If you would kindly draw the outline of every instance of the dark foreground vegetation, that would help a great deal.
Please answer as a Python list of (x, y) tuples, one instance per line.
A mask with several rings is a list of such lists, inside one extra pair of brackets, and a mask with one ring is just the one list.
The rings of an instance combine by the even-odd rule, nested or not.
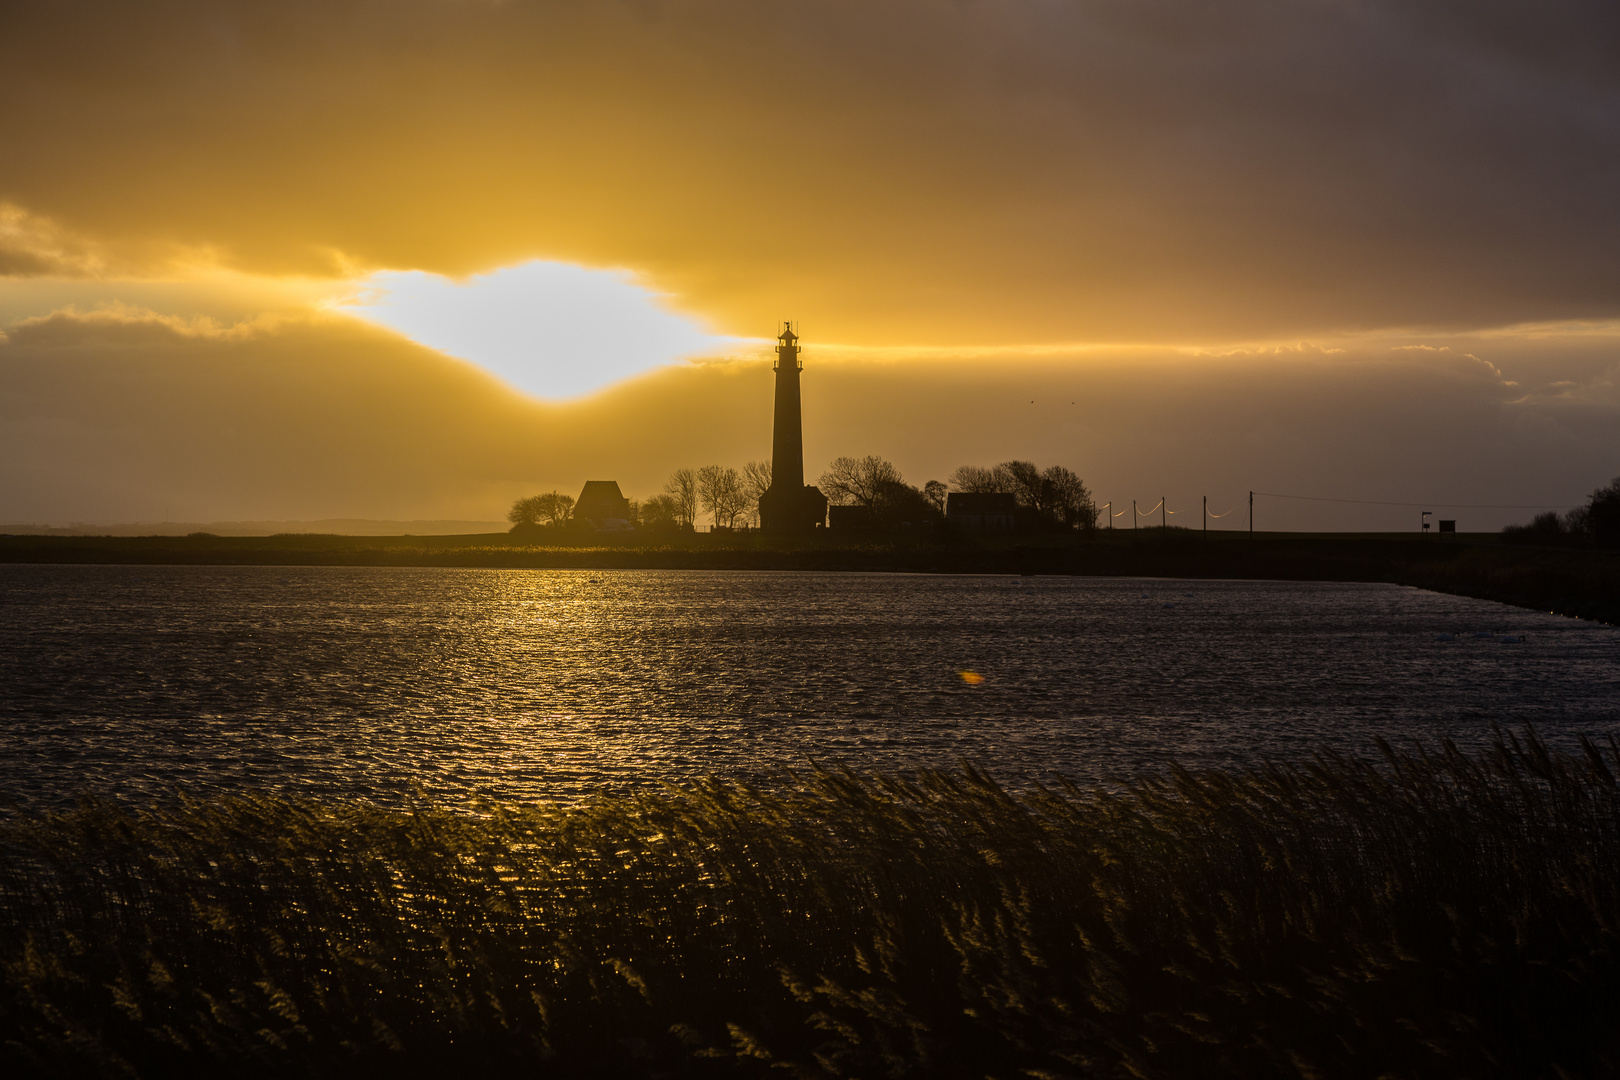
[(1325, 756), (1308, 767), (1165, 774), (1101, 792), (1061, 788), (1012, 796), (978, 773), (867, 778), (822, 771), (763, 792), (720, 781), (571, 808), (507, 805), (407, 813), (246, 797), (136, 811), (94, 801), (62, 816), (0, 822), (1, 1065), (7, 1075), (627, 1075), (650, 1076), (1550, 1077), (1615, 1075), (1620, 1066), (1620, 755), (1613, 741), (1569, 757), (1506, 735), (1480, 755), (1389, 752), (1376, 764)]
[(1145, 529), (1085, 534), (897, 534), (827, 531), (798, 536), (751, 532), (664, 534), (561, 534), (532, 541), (506, 534), (418, 537), (372, 537), (299, 534), (263, 537), (104, 537), (0, 536), (0, 562), (134, 564), (409, 566), (616, 569), (784, 570), (1100, 575), (1391, 582), (1620, 624), (1620, 551), (1506, 542), (1496, 533), (1439, 538), (1384, 534), (1251, 534)]

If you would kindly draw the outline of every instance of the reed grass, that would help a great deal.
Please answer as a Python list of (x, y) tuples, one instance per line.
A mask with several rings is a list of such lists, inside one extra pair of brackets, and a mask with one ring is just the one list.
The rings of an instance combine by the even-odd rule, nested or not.
[(1030, 1077), (1436, 1077), (1613, 1075), (1620, 1066), (1620, 748), (1583, 741), (1579, 754), (1553, 753), (1534, 737), (1501, 734), (1487, 752), (1391, 750), (1369, 761), (1323, 754), (1308, 765), (1150, 775), (1107, 791), (1063, 787), (1012, 794), (975, 769), (902, 777), (819, 770), (762, 790), (720, 780), (568, 808), (495, 803), (404, 812), (253, 796), (135, 808), (87, 799), (73, 812), (0, 821), (0, 1065), (8, 1075), (360, 1075)]

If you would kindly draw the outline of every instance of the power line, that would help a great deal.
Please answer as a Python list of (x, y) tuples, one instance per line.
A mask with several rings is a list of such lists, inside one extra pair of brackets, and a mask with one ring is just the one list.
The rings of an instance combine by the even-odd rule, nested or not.
[(1456, 509), (1473, 509), (1478, 508), (1501, 509), (1557, 509), (1569, 506), (1583, 505), (1579, 503), (1541, 504), (1456, 504), (1438, 501), (1422, 502), (1403, 502), (1316, 497), (1254, 491), (1252, 495), (1311, 501), (1318, 501), (1367, 505), (1377, 505), (1411, 507), (1437, 506)]

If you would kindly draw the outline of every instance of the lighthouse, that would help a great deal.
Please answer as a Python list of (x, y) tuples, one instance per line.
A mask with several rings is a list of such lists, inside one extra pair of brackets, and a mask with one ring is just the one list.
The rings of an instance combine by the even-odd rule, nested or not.
[(786, 322), (779, 334), (776, 355), (771, 487), (759, 499), (761, 528), (776, 531), (806, 531), (825, 523), (827, 500), (817, 488), (804, 483), (803, 447), (800, 378), (802, 369), (798, 335), (794, 333), (791, 322)]

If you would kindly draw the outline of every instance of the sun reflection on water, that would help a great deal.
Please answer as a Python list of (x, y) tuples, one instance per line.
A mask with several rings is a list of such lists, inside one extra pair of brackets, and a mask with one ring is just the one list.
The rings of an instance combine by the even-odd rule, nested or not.
[(717, 772), (755, 779), (815, 762), (891, 770), (974, 761), (1015, 780), (1060, 771), (1084, 780), (1137, 771), (1175, 756), (1195, 763), (1305, 754), (1323, 744), (1363, 753), (1372, 735), (1479, 738), (1492, 718), (1536, 720), (1548, 737), (1615, 729), (1611, 703), (1620, 696), (1620, 631), (1462, 598), (1378, 585), (1047, 579), (1038, 585), (1003, 578), (761, 573), (357, 569), (0, 567), (8, 618), (0, 629), (0, 755), (6, 796), (61, 801), (83, 788), (124, 793), (251, 786), (404, 802), (419, 788), (436, 795), (576, 800), (597, 791)]

